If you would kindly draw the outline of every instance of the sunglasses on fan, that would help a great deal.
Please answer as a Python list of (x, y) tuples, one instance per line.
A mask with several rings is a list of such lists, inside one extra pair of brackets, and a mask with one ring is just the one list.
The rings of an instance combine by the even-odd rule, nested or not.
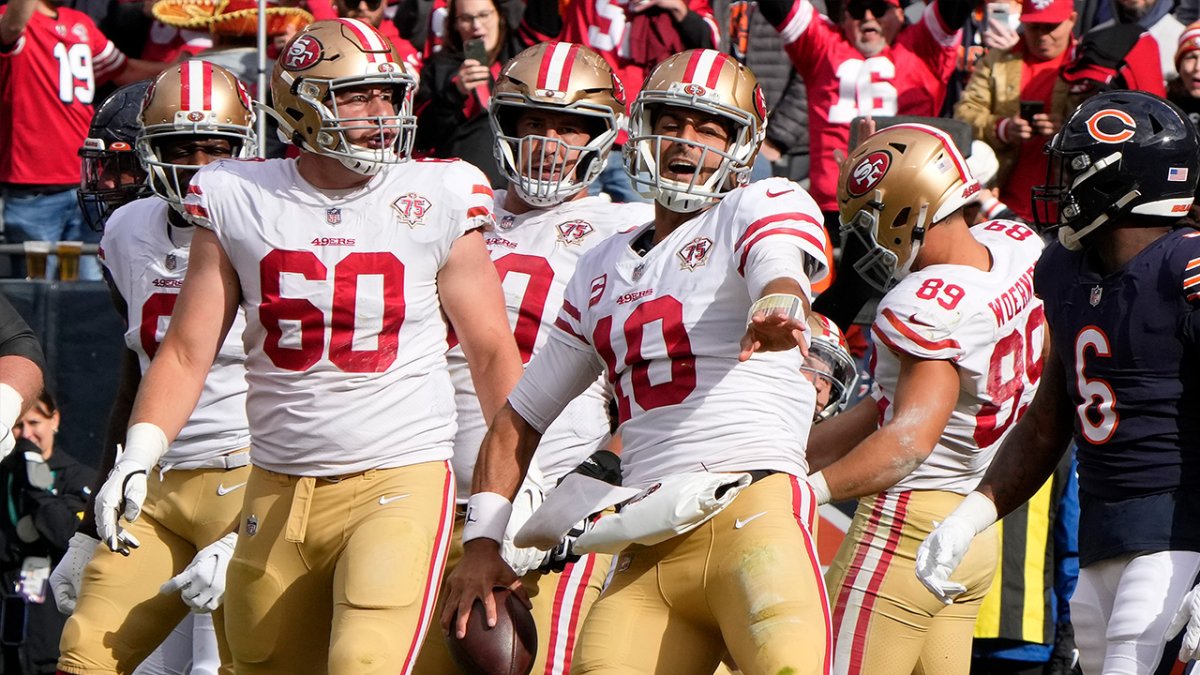
[(868, 9), (875, 18), (880, 18), (896, 6), (884, 0), (852, 0), (847, 6), (847, 11), (853, 19), (860, 21), (864, 19)]

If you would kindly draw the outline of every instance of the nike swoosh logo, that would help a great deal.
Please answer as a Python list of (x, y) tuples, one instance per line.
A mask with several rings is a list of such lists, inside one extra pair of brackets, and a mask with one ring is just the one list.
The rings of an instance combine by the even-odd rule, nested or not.
[(766, 511), (756, 514), (751, 516), (745, 519), (740, 519), (740, 518), (735, 521), (735, 529), (741, 529), (754, 520), (766, 515)]
[(781, 196), (789, 193), (794, 192), (794, 189), (782, 190), (784, 191), (774, 192), (767, 190), (765, 194), (769, 198), (773, 198)]
[(389, 497), (381, 496), (377, 502), (381, 505), (386, 505), (393, 502), (411, 496), (408, 494), (402, 494)]
[(218, 496), (224, 496), (245, 486), (248, 483), (244, 482), (228, 487), (224, 486), (223, 484), (219, 484), (217, 490)]

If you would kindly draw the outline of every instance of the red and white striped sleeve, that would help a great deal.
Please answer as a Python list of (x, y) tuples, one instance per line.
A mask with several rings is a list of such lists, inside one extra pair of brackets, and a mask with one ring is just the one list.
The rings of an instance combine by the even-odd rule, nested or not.
[(957, 361), (965, 355), (965, 351), (945, 319), (936, 311), (915, 302), (896, 301), (885, 297), (879, 308), (871, 333), (879, 344), (898, 354), (906, 354), (920, 359)]
[[(774, 178), (756, 182), (747, 187), (738, 206), (739, 223), (733, 248), (734, 262), (739, 274), (746, 278), (753, 295), (757, 294), (756, 288), (775, 278), (786, 276), (793, 278), (806, 287), (823, 279), (828, 273), (826, 252), (829, 242), (823, 226), (820, 212), (812, 198), (797, 184), (782, 178)], [(796, 261), (785, 269), (779, 267), (781, 261)]]
[(92, 24), (89, 28), (89, 43), (92, 53), (93, 71), (97, 83), (105, 83), (125, 68), (128, 59), (124, 53), (96, 27)]

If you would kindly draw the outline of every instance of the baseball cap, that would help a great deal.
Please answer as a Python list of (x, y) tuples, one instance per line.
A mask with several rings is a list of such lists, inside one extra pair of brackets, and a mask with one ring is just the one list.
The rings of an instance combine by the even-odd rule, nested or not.
[(1200, 50), (1200, 20), (1187, 26), (1180, 37), (1177, 49), (1174, 58), (1174, 62), (1177, 69), (1183, 56), (1194, 51)]
[(1025, 0), (1020, 18), (1021, 23), (1038, 23), (1057, 24), (1069, 19), (1074, 10), (1072, 0)]

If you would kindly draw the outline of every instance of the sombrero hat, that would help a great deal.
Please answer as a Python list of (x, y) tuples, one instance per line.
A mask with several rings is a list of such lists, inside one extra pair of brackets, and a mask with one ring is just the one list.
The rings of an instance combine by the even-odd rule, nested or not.
[[(184, 29), (197, 30), (206, 29), (215, 34), (230, 36), (253, 36), (257, 30), (257, 3), (253, 0), (158, 0), (152, 7), (153, 16), (164, 24)], [(267, 35), (280, 35), (298, 30), (315, 20), (311, 13), (298, 7), (285, 7), (269, 2), (267, 8)]]

